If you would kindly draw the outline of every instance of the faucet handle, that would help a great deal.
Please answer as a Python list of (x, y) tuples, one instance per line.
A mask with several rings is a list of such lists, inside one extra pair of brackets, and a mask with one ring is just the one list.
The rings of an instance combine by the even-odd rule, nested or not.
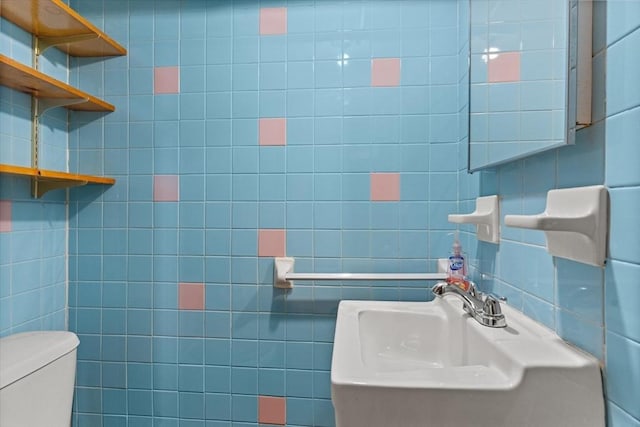
[(495, 297), (491, 295), (487, 295), (484, 301), (483, 306), (483, 310), (484, 314), (490, 316), (494, 316), (501, 315), (502, 313), (499, 301)]
[(474, 297), (480, 297), (479, 292), (477, 288), (477, 286), (473, 281), (469, 280), (467, 281), (468, 285), (468, 293)]

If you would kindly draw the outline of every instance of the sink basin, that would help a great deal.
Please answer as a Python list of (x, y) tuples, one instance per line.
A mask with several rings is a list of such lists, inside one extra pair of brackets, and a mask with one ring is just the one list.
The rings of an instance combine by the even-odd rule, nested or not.
[(501, 306), (508, 324), (507, 328), (491, 328), (481, 325), (464, 312), (460, 300), (451, 295), (428, 302), (419, 303), (411, 302), (342, 301), (339, 306), (331, 371), (332, 397), (338, 427), (487, 426), (604, 427), (604, 405), (601, 376), (598, 360), (566, 344), (555, 333), (508, 306)]

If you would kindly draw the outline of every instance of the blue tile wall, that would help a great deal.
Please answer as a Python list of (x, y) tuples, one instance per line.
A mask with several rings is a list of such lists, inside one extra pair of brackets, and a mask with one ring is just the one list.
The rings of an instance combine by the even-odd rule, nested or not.
[(629, 212), (637, 202), (640, 192), (639, 182), (634, 168), (627, 168), (627, 158), (633, 158), (637, 144), (633, 139), (640, 103), (639, 82), (631, 80), (629, 76), (640, 71), (640, 18), (637, 13), (638, 5), (634, 2), (612, 2), (607, 2), (606, 42), (607, 46), (606, 85), (607, 100), (606, 137), (606, 171), (605, 183), (610, 189), (611, 205), (610, 256), (611, 262), (607, 265), (605, 283), (606, 352), (607, 386), (609, 402), (610, 421), (612, 425), (636, 425), (640, 423), (640, 372), (637, 368), (640, 351), (640, 328), (635, 310), (629, 310), (627, 301), (632, 301), (638, 289), (638, 270), (640, 266), (640, 252), (634, 238), (640, 231), (637, 221), (629, 221)]
[[(74, 424), (123, 422), (181, 425), (191, 420), (219, 425), (255, 425), (261, 419), (256, 407), (260, 396), (286, 397), (286, 425), (327, 426), (334, 425), (330, 393), (330, 361), (337, 306), (341, 298), (427, 300), (426, 287), (402, 283), (298, 283), (290, 294), (272, 288), (272, 254), (263, 252), (260, 230), (283, 230), (287, 256), (295, 256), (297, 271), (434, 271), (435, 259), (447, 253), (452, 228), (445, 217), (457, 204), (458, 110), (458, 4), (447, 0), (405, 0), (392, 5), (380, 0), (357, 2), (283, 2), (127, 1), (77, 0), (70, 4), (128, 48), (128, 56), (98, 61), (71, 57), (71, 81), (116, 105), (117, 112), (104, 116), (73, 112), (68, 149), (72, 169), (115, 176), (118, 183), (106, 190), (85, 188), (72, 191), (70, 207), (70, 326), (80, 335), (81, 345)], [(285, 34), (260, 35), (260, 11), (264, 7), (286, 8), (287, 22)], [(286, 144), (263, 145), (262, 118), (286, 118)], [(372, 172), (399, 175), (400, 185), (388, 194), (389, 201), (373, 201)], [(380, 76), (385, 87), (372, 87), (372, 61), (392, 57), (400, 67)], [(203, 285), (202, 306), (187, 310), (181, 292), (186, 283)], [(180, 88), (159, 87), (158, 69), (178, 67)], [(169, 176), (178, 187), (176, 192), (153, 187), (159, 176)], [(172, 201), (158, 201), (167, 194)]]
[[(106, 60), (70, 59), (70, 82), (105, 99), (118, 107), (111, 115), (72, 113), (68, 127), (66, 110), (52, 110), (44, 120), (43, 160), (48, 167), (72, 169), (115, 176), (119, 182), (110, 189), (86, 188), (72, 191), (67, 220), (64, 192), (52, 192), (39, 202), (30, 199), (28, 181), (0, 176), (0, 201), (11, 201), (12, 230), (0, 233), (0, 335), (31, 329), (65, 329), (66, 298), (69, 302), (69, 327), (80, 335), (74, 425), (257, 425), (259, 396), (286, 397), (286, 424), (294, 426), (333, 426), (329, 373), (337, 303), (341, 298), (425, 300), (425, 288), (399, 283), (301, 283), (289, 294), (273, 290), (271, 256), (258, 256), (259, 230), (285, 230), (286, 255), (296, 256), (298, 271), (430, 271), (451, 243), (447, 213), (471, 211), (476, 195), (501, 194), (503, 214), (541, 212), (548, 189), (605, 183), (611, 190), (611, 257), (603, 270), (548, 256), (542, 233), (504, 228), (501, 246), (478, 243), (466, 226), (461, 237), (481, 287), (508, 296), (511, 304), (605, 362), (609, 426), (638, 426), (640, 332), (633, 304), (640, 266), (634, 235), (639, 228), (630, 213), (638, 197), (634, 135), (640, 103), (632, 76), (637, 74), (640, 23), (632, 1), (595, 2), (594, 24), (594, 125), (577, 133), (577, 144), (471, 175), (466, 174), (468, 133), (468, 0), (401, 1), (395, 9), (384, 2), (244, 2), (164, 1), (78, 0), (71, 5), (128, 48), (130, 55)], [(29, 164), (29, 97), (0, 86), (0, 155), (2, 163)], [(0, 19), (0, 51), (23, 62), (30, 62), (30, 36)], [(400, 81), (398, 87), (371, 88), (371, 59), (386, 57), (400, 59)], [(401, 177), (397, 201), (372, 202), (370, 172), (396, 172)], [(287, 7), (286, 35), (259, 35), (260, 7)], [(286, 117), (286, 145), (259, 146), (259, 118)], [(156, 67), (179, 67), (179, 93), (157, 94), (154, 77)], [(44, 71), (65, 80), (67, 58), (52, 48), (43, 60)], [(175, 177), (177, 200), (159, 202), (153, 188), (157, 176)], [(198, 298), (186, 297), (181, 290), (194, 285), (204, 289)], [(162, 188), (164, 196), (175, 194), (171, 188)]]
[[(636, 237), (640, 231), (633, 213), (640, 197), (636, 164), (638, 112), (640, 108), (639, 87), (633, 76), (640, 72), (640, 21), (637, 2), (625, 1), (594, 2), (593, 79), (593, 125), (576, 133), (576, 144), (533, 156), (527, 159), (471, 175), (465, 174), (466, 154), (462, 152), (460, 158), (460, 188), (459, 207), (461, 212), (473, 211), (473, 199), (478, 195), (500, 194), (501, 198), (501, 214), (533, 214), (543, 211), (547, 190), (558, 188), (603, 184), (609, 186), (611, 219), (609, 238), (609, 257), (606, 268), (601, 269), (549, 256), (544, 249), (545, 241), (542, 232), (503, 227), (500, 246), (476, 242), (473, 234), (465, 233), (466, 248), (476, 269), (475, 275), (485, 289), (507, 296), (510, 304), (553, 329), (566, 340), (591, 353), (603, 361), (609, 426), (634, 426), (640, 424), (640, 375), (637, 369), (640, 345), (637, 312), (630, 305), (639, 291), (640, 257)], [(465, 150), (466, 141), (461, 137), (461, 151)]]
[[(29, 180), (0, 174), (0, 200), (10, 208), (10, 230), (0, 231), (0, 336), (31, 330), (61, 330), (66, 328), (67, 298), (66, 256), (67, 228), (65, 194), (49, 193), (41, 200), (32, 200)], [(31, 97), (0, 85), (0, 163), (27, 167), (31, 165)], [(45, 116), (40, 127), (43, 142), (41, 154), (43, 167), (66, 170), (67, 141), (66, 112), (53, 110)], [(26, 64), (31, 65), (31, 35), (0, 17), (0, 53)], [(66, 57), (59, 52), (50, 51), (42, 59), (41, 70), (66, 81)]]

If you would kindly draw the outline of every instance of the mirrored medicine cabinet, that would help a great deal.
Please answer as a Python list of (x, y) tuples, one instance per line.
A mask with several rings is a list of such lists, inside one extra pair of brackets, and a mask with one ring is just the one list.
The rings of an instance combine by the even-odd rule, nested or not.
[(591, 31), (592, 7), (591, 0), (470, 0), (469, 139), (469, 172), (494, 166), (567, 144), (574, 144), (576, 130), (591, 123)]

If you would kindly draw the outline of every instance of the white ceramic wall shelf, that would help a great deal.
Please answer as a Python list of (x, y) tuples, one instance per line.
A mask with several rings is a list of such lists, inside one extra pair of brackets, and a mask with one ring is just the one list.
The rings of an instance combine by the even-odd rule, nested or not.
[(596, 266), (604, 266), (606, 257), (608, 217), (608, 193), (606, 187), (600, 185), (594, 186), (553, 190), (548, 192), (545, 212), (537, 215), (505, 215), (505, 225), (512, 227), (543, 230), (547, 240), (547, 249), (552, 255)]
[(499, 199), (497, 195), (481, 197), (476, 199), (476, 208), (474, 212), (470, 214), (452, 214), (448, 215), (448, 221), (453, 223), (466, 224), (475, 224), (477, 237), (480, 240), (493, 243), (498, 244), (500, 239), (500, 224)]

